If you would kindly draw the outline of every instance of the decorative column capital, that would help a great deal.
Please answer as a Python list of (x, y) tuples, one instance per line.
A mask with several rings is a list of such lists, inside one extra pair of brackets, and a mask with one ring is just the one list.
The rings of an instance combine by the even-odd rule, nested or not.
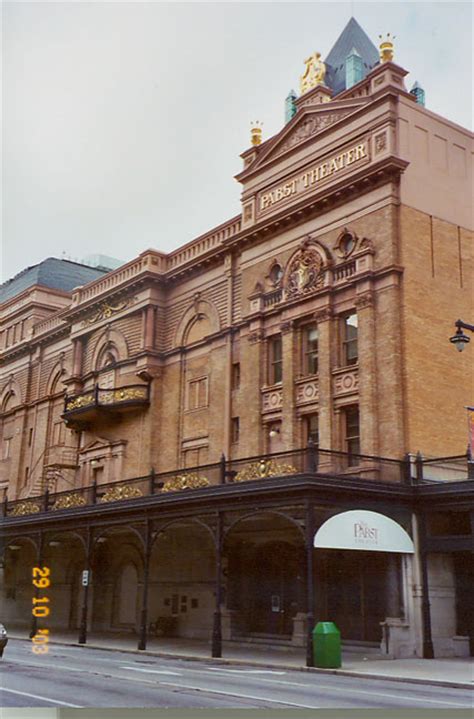
[(263, 341), (264, 337), (264, 333), (262, 329), (260, 329), (252, 332), (248, 335), (247, 339), (250, 344), (255, 344), (260, 342)]
[(283, 322), (280, 324), (280, 330), (281, 334), (286, 334), (292, 331), (294, 325), (294, 321), (292, 320), (288, 320)]
[(329, 320), (333, 317), (333, 313), (331, 307), (325, 307), (318, 310), (314, 312), (314, 317), (317, 323), (321, 323)]
[(356, 297), (355, 301), (355, 305), (357, 310), (361, 310), (370, 307), (374, 306), (374, 297), (373, 292), (366, 292)]

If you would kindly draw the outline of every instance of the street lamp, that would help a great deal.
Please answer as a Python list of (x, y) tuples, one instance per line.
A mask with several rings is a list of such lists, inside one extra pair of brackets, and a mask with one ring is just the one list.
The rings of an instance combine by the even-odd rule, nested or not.
[(456, 330), (456, 334), (450, 338), (450, 342), (454, 344), (458, 351), (463, 351), (464, 347), (470, 342), (470, 337), (463, 333), (463, 329), (467, 329), (471, 332), (474, 332), (474, 325), (469, 324), (459, 319), (455, 322)]

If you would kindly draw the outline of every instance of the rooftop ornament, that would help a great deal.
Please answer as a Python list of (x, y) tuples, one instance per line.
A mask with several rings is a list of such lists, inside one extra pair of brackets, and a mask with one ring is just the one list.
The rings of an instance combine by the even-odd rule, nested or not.
[(321, 56), (319, 52), (315, 52), (305, 60), (306, 69), (300, 79), (300, 87), (301, 95), (319, 85), (324, 85), (324, 80), (326, 72), (326, 64), (321, 60)]
[(392, 62), (394, 57), (394, 46), (393, 41), (397, 36), (392, 36), (388, 32), (385, 40), (382, 35), (379, 35), (381, 42), (379, 46), (380, 62), (383, 63), (388, 62)]
[(261, 144), (262, 140), (262, 125), (264, 124), (257, 121), (251, 123), (251, 143), (253, 146), (257, 146)]

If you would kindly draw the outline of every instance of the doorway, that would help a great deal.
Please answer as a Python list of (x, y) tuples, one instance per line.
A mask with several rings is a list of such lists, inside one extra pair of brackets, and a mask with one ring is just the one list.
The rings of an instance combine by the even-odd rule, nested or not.
[(386, 618), (386, 589), (387, 557), (386, 553), (374, 552), (330, 550), (321, 550), (316, 553), (316, 567), (318, 606), (318, 612), (322, 619), (335, 622), (341, 632), (342, 640), (348, 640), (380, 643), (381, 631), (380, 623)]
[(245, 564), (242, 568), (243, 576), (248, 576), (248, 590), (247, 601), (244, 608), (247, 631), (251, 633), (289, 637), (293, 633), (292, 620), (297, 611), (297, 596), (299, 580), (298, 571), (301, 560), (298, 548), (290, 543), (275, 541), (255, 547), (247, 557)]

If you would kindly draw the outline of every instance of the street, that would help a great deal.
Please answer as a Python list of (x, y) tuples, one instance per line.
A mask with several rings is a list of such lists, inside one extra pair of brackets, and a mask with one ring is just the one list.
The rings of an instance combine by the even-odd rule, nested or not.
[(32, 654), (30, 643), (10, 639), (2, 661), (1, 707), (99, 707), (226, 708), (394, 708), (471, 709), (473, 696), (470, 690), (374, 679), (350, 677), (220, 663), (212, 660), (190, 661), (155, 657), (117, 651), (102, 651), (85, 647), (51, 646), (47, 655)]

